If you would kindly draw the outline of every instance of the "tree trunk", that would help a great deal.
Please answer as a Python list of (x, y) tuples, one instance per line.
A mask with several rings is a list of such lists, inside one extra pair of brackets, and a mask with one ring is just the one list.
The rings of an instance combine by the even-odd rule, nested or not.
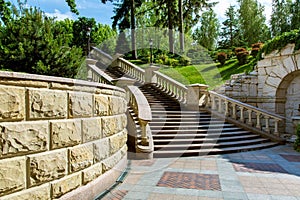
[(184, 39), (184, 33), (183, 18), (183, 9), (182, 0), (180, 0), (178, 1), (179, 11), (179, 18), (180, 16), (179, 20), (180, 24), (179, 25), (180, 43), (180, 49), (182, 53), (183, 53), (185, 49), (184, 46), (185, 48)]
[(168, 20), (169, 36), (169, 51), (172, 53), (174, 53), (174, 40), (173, 25), (173, 19), (172, 14), (173, 10), (172, 3), (171, 1), (168, 1)]
[(132, 52), (132, 59), (137, 59), (138, 55), (137, 57), (136, 44), (136, 38), (135, 27), (136, 29), (135, 24), (135, 1), (133, 0), (131, 0), (131, 36)]

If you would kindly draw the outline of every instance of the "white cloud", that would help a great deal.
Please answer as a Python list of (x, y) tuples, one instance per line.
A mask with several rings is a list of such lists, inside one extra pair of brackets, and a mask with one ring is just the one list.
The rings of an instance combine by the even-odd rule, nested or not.
[(51, 17), (55, 17), (57, 21), (58, 20), (63, 20), (67, 18), (72, 19), (74, 19), (73, 14), (71, 12), (61, 13), (57, 8), (56, 10), (55, 8), (54, 13), (46, 13), (45, 12), (46, 16)]

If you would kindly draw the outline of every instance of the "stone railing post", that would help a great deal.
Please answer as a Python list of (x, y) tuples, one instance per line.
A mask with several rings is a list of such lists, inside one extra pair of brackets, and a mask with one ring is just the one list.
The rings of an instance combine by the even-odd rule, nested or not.
[(188, 90), (187, 91), (187, 99), (186, 104), (188, 109), (192, 110), (197, 109), (200, 107), (198, 106), (204, 107), (207, 102), (208, 86), (203, 84), (194, 84), (187, 86)]
[(159, 67), (151, 65), (149, 67), (145, 69), (145, 83), (153, 83), (153, 78), (154, 74), (153, 73), (154, 71), (158, 71), (159, 69)]
[(141, 128), (141, 144), (144, 146), (148, 146), (149, 144), (149, 139), (147, 135), (147, 126), (149, 126), (149, 121), (144, 120), (140, 119), (139, 120)]
[(87, 79), (88, 81), (92, 81), (93, 79), (93, 73), (89, 66), (87, 65), (95, 65), (97, 61), (97, 60), (92, 59), (88, 58), (89, 59), (86, 59), (87, 75)]

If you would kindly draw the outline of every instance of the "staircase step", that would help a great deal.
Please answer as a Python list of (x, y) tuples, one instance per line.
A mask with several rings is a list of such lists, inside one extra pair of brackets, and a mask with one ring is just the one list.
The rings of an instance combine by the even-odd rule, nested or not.
[(185, 139), (192, 138), (218, 138), (225, 137), (244, 136), (250, 134), (250, 132), (248, 131), (243, 131), (243, 130), (232, 132), (221, 132), (224, 130), (218, 130), (216, 131), (211, 131), (208, 133), (204, 131), (202, 133), (192, 132), (187, 133), (183, 132), (169, 132), (167, 131), (159, 132), (155, 134), (153, 134), (153, 139), (164, 139), (181, 138)]
[(199, 130), (204, 129), (206, 130), (212, 128), (217, 128), (230, 127), (234, 127), (234, 125), (232, 124), (225, 124), (221, 123), (219, 124), (212, 124), (194, 125), (182, 125), (178, 126), (174, 125), (164, 126), (150, 126), (152, 131), (159, 130), (175, 130), (173, 129), (180, 130)]
[(203, 125), (220, 124), (224, 124), (224, 121), (212, 120), (201, 120), (197, 119), (199, 120), (189, 121), (176, 121), (178, 122), (170, 121), (162, 121), (164, 120), (156, 121), (152, 121), (149, 123), (151, 127), (154, 126), (171, 126), (169, 125), (184, 126), (190, 125), (192, 126), (199, 125)]
[(256, 144), (244, 146), (235, 147), (217, 148), (206, 149), (190, 150), (178, 150), (170, 151), (172, 150), (167, 151), (163, 151), (155, 150), (153, 154), (154, 158), (158, 158), (177, 157), (194, 156), (207, 155), (230, 153), (257, 150), (265, 148), (269, 148), (278, 145), (277, 143), (271, 142), (265, 142), (267, 143)]

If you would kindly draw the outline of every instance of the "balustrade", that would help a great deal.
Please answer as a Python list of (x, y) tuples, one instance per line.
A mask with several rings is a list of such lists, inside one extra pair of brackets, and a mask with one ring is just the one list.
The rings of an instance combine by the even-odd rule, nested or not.
[[(284, 118), (282, 116), (271, 113), (253, 106), (249, 105), (219, 94), (210, 90), (209, 95), (209, 102), (210, 102), (209, 106), (211, 107), (212, 111), (216, 111), (224, 115), (229, 118), (239, 121), (241, 123), (245, 123), (246, 118), (246, 124), (259, 130), (263, 131), (267, 133), (271, 133), (277, 136), (280, 136), (278, 128), (280, 122), (284, 121)], [(274, 125), (271, 130), (270, 122)]]
[(133, 64), (123, 58), (118, 58), (117, 62), (117, 66), (121, 68), (123, 72), (124, 72), (130, 76), (136, 79), (141, 82), (145, 82), (145, 70), (144, 70)]

